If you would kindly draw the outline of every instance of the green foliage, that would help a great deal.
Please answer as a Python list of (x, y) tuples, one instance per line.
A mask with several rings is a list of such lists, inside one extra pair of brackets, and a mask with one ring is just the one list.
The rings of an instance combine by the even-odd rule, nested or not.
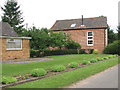
[(113, 57), (117, 57), (117, 55), (113, 55)]
[(66, 35), (66, 33), (60, 32), (53, 33), (51, 30), (50, 35), (50, 46), (55, 47), (59, 47), (60, 50), (63, 46), (64, 47), (68, 49), (77, 49), (77, 48), (81, 49), (81, 45), (80, 44), (76, 42), (71, 39), (69, 34)]
[(48, 32), (50, 31), (46, 28), (38, 29), (36, 27), (32, 27), (32, 28), (27, 29), (29, 30), (23, 29), (22, 35), (21, 36), (33, 37), (32, 38), (30, 41), (30, 45), (31, 49), (38, 50), (45, 50), (50, 46), (54, 48), (54, 47), (58, 47), (60, 49), (63, 47), (65, 47), (67, 41), (67, 37), (68, 39), (69, 35), (64, 35), (64, 33), (63, 32), (53, 33), (52, 31)]
[(93, 54), (98, 54), (98, 50), (96, 49), (94, 49), (93, 52)]
[(44, 51), (44, 56), (50, 56), (55, 55), (59, 55), (72, 54), (77, 54), (77, 50), (75, 49), (58, 49), (56, 50), (48, 50)]
[(44, 56), (44, 52), (40, 50), (30, 50), (30, 57), (43, 57)]
[(57, 65), (52, 67), (52, 71), (56, 72), (60, 72), (65, 70), (67, 68), (65, 66), (61, 65)]
[[(78, 50), (76, 49), (57, 49), (55, 50), (43, 50), (45, 51), (39, 50), (30, 50), (30, 57), (41, 57), (46, 56), (59, 55), (73, 54), (78, 54)], [(79, 52), (79, 54), (86, 54), (85, 51), (85, 49), (80, 49)], [(92, 53), (93, 49), (89, 49), (89, 52)]]
[(115, 56), (113, 55), (109, 55), (108, 58), (113, 58)]
[(112, 43), (108, 45), (104, 48), (103, 53), (108, 54), (119, 54), (120, 56), (120, 40), (116, 40), (118, 41), (115, 41)]
[(90, 64), (90, 61), (85, 60), (83, 61), (82, 62), (83, 65), (87, 65)]
[(72, 63), (68, 64), (68, 67), (72, 68), (76, 68), (80, 66), (79, 65), (77, 62), (70, 62)]
[(92, 63), (94, 63), (98, 61), (97, 59), (93, 59), (89, 61)]
[(117, 41), (117, 34), (112, 31), (114, 30), (110, 29), (109, 25), (108, 27), (108, 44), (113, 43), (116, 39)]
[(72, 40), (67, 40), (65, 47), (68, 49), (81, 49), (81, 45), (78, 43)]
[(103, 57), (103, 59), (107, 60), (109, 58), (107, 57)]
[(46, 75), (47, 72), (43, 69), (42, 68), (39, 68), (35, 69), (31, 71), (31, 75), (35, 77), (42, 76)]
[(24, 21), (22, 17), (22, 14), (20, 10), (19, 11), (20, 7), (16, 1), (14, 0), (7, 0), (7, 1), (4, 6), (5, 7), (1, 7), (1, 8), (3, 11), (4, 12), (2, 17), (2, 21), (4, 22), (8, 22), (13, 29), (19, 34), (22, 32), (22, 27), (25, 26), (21, 24), (24, 22)]
[(101, 57), (97, 57), (98, 62), (99, 61), (103, 61), (103, 58)]
[(33, 38), (30, 40), (30, 45), (31, 49), (38, 50), (42, 50), (48, 48), (49, 44), (49, 39), (50, 39), (48, 34), (49, 30), (46, 28), (38, 29), (35, 27), (31, 27), (33, 28), (29, 28), (28, 30), (24, 29), (23, 31), (25, 32), (22, 32), (22, 36), (31, 37)]
[(9, 76), (3, 76), (2, 78), (2, 82), (3, 84), (7, 84), (12, 83), (17, 81), (17, 79), (13, 77)]
[(68, 35), (66, 35), (62, 32), (57, 32), (55, 33), (51, 31), (50, 34), (50, 46), (55, 47), (59, 47), (59, 49), (60, 49), (65, 46)]
[(120, 26), (118, 26), (118, 40), (120, 40)]

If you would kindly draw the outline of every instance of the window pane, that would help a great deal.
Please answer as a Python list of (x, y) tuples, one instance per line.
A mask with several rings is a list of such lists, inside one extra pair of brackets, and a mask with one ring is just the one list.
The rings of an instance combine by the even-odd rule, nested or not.
[(93, 39), (93, 37), (88, 37), (88, 39)]
[(71, 24), (71, 27), (75, 27), (77, 25), (75, 24)]
[(16, 49), (23, 47), (21, 46), (22, 40), (20, 39), (7, 39), (7, 49), (9, 49), (18, 48)]
[(88, 36), (92, 36), (92, 32), (88, 32)]
[(89, 40), (88, 43), (89, 44), (93, 44), (93, 40)]

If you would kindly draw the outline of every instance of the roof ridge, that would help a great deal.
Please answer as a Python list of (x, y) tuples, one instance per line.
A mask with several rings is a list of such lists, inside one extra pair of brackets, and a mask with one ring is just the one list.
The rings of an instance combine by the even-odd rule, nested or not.
[[(59, 21), (65, 21), (76, 20), (81, 19), (83, 18), (79, 18), (75, 19), (66, 19), (60, 20), (56, 20), (56, 22)], [(96, 17), (84, 18), (82, 19), (89, 19), (102, 18), (106, 18), (106, 16), (98, 16), (100, 17)]]

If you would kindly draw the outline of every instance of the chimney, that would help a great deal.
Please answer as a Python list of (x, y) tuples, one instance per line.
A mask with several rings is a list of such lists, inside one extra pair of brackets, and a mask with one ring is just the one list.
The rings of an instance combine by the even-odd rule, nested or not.
[(82, 16), (82, 23), (80, 27), (83, 28), (85, 28), (85, 26), (83, 22), (83, 14)]
[(82, 16), (82, 26), (83, 24), (83, 14)]

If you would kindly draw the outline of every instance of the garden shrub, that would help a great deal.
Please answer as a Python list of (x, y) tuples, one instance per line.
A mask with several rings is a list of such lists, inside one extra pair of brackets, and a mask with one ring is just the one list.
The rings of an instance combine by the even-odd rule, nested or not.
[(92, 54), (94, 49), (80, 49), (79, 53), (80, 52), (79, 54), (88, 54), (84, 51), (88, 50), (90, 55), (91, 54)]
[(103, 61), (103, 58), (101, 57), (97, 57), (98, 62), (99, 61)]
[(98, 54), (98, 50), (96, 49), (94, 49), (93, 52), (93, 54)]
[(80, 66), (79, 65), (77, 62), (70, 62), (72, 63), (68, 64), (68, 67), (72, 68), (76, 68)]
[(94, 63), (98, 61), (97, 59), (93, 59), (89, 61), (92, 63)]
[(42, 51), (38, 50), (30, 50), (30, 57), (41, 57), (40, 52)]
[(65, 70), (67, 68), (65, 66), (61, 65), (56, 65), (58, 66), (53, 66), (52, 69), (52, 71), (56, 72), (60, 72)]
[(113, 57), (116, 57), (116, 55), (113, 55)]
[(113, 58), (114, 56), (113, 55), (109, 55), (108, 58)]
[(118, 41), (115, 41), (112, 43), (108, 45), (104, 48), (103, 53), (108, 54), (116, 54), (120, 55), (120, 40), (116, 40)]
[(77, 54), (77, 49), (59, 49), (55, 50), (45, 50), (44, 52), (44, 56), (50, 56), (55, 55), (59, 55), (72, 54)]
[(90, 61), (85, 60), (81, 62), (83, 63), (81, 64), (85, 65), (90, 64)]
[(47, 74), (46, 70), (45, 70), (41, 68), (37, 68), (37, 69), (32, 70), (31, 75), (35, 77), (42, 76), (46, 75)]
[(68, 49), (77, 49), (77, 48), (81, 49), (81, 45), (78, 43), (72, 40), (71, 40), (67, 42), (66, 43), (65, 47)]
[[(43, 50), (45, 51), (37, 50), (30, 50), (30, 56), (33, 57), (41, 57), (46, 56), (59, 55), (73, 54), (78, 54), (78, 50), (76, 49), (58, 49), (54, 50)], [(79, 49), (79, 54), (86, 54), (85, 50), (87, 50), (85, 49)], [(88, 50), (89, 50), (89, 54), (92, 54), (93, 50), (93, 49), (86, 49)]]
[(105, 60), (109, 58), (107, 57), (103, 57), (104, 60), (105, 58)]
[(17, 79), (13, 77), (9, 76), (3, 76), (2, 78), (2, 82), (3, 84), (7, 84), (12, 83), (17, 81)]
[(94, 50), (95, 49), (87, 49), (89, 50), (89, 54), (92, 54)]

